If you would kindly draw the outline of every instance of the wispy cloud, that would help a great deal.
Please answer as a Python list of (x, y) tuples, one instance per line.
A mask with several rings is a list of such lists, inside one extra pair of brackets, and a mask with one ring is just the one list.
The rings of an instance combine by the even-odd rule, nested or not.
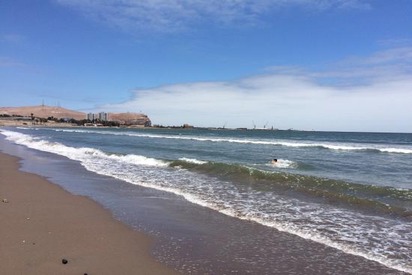
[(394, 63), (398, 65), (400, 64), (407, 65), (411, 67), (412, 67), (412, 51), (411, 47), (405, 46), (405, 47), (390, 49), (380, 52), (375, 54), (369, 58), (365, 59), (364, 63), (369, 64), (375, 65), (376, 64), (394, 64)]
[(0, 67), (26, 67), (27, 65), (14, 59), (7, 57), (1, 57), (0, 55)]
[(348, 86), (362, 83), (366, 84), (379, 81), (393, 81), (412, 74), (412, 46), (402, 46), (404, 47), (391, 48), (377, 52), (367, 57), (350, 57), (334, 65), (334, 68), (330, 68), (326, 71), (320, 72), (312, 72), (312, 76), (319, 79), (336, 79), (336, 83), (341, 83)]
[(238, 0), (236, 1), (230, 0), (116, 0), (55, 0), (58, 4), (74, 8), (82, 12), (93, 19), (127, 31), (139, 31), (146, 30), (164, 33), (176, 32), (184, 30), (195, 24), (199, 24), (206, 22), (227, 26), (238, 26), (239, 24), (248, 25), (260, 23), (260, 16), (272, 11), (288, 7), (301, 7), (307, 9), (322, 11), (333, 9), (366, 9), (370, 7), (369, 0)]
[(0, 41), (1, 41), (14, 44), (19, 44), (23, 43), (26, 39), (24, 36), (17, 34), (6, 34), (0, 37)]
[[(409, 54), (412, 49), (402, 48), (384, 51), (363, 59), (359, 58), (346, 67), (340, 64), (334, 71), (317, 72), (294, 68), (279, 68), (271, 73), (240, 79), (236, 81), (208, 82), (186, 83), (136, 90), (131, 100), (120, 104), (101, 106), (102, 109), (114, 111), (130, 111), (143, 110), (151, 117), (154, 123), (168, 125), (176, 125), (187, 123), (199, 126), (221, 126), (226, 123), (228, 127), (252, 127), (252, 120), (259, 126), (267, 125), (282, 128), (329, 130), (388, 131), (403, 131), (412, 132), (410, 104), (412, 100), (412, 73), (410, 69), (412, 58)], [(398, 68), (393, 64), (403, 55), (405, 66)]]

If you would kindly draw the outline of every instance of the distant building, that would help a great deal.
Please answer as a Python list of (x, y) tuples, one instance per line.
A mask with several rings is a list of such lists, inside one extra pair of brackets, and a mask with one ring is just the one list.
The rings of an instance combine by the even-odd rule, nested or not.
[(91, 113), (88, 113), (87, 116), (87, 120), (92, 121), (96, 120), (95, 119), (95, 114)]
[(95, 121), (109, 121), (109, 118), (108, 113), (104, 112), (101, 112), (97, 114), (93, 113), (88, 113), (87, 116), (87, 120), (94, 122)]
[(110, 120), (108, 118), (108, 113), (104, 112), (100, 112), (98, 115), (98, 119), (101, 121), (106, 121)]

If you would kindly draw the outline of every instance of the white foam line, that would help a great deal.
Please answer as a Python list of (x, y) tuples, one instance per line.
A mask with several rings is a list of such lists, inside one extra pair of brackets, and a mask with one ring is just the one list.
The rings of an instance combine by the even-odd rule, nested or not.
[(30, 148), (48, 152), (68, 157), (70, 159), (80, 161), (84, 160), (85, 155), (90, 155), (130, 164), (138, 165), (153, 166), (164, 167), (168, 166), (168, 163), (161, 160), (156, 159), (138, 155), (131, 154), (127, 155), (111, 155), (107, 154), (102, 151), (97, 149), (84, 147), (80, 148), (69, 147), (59, 143), (53, 143), (43, 140), (37, 140), (28, 135), (16, 132), (0, 130), (2, 134), (7, 137), (5, 138), (18, 144), (24, 145)]
[(278, 222), (270, 222), (245, 215), (239, 215), (239, 212), (236, 212), (231, 209), (222, 209), (214, 205), (203, 200), (197, 195), (185, 193), (179, 190), (174, 188), (157, 186), (149, 183), (142, 182), (136, 183), (129, 179), (120, 177), (118, 179), (126, 181), (132, 184), (167, 192), (172, 193), (176, 195), (181, 196), (191, 203), (214, 210), (225, 215), (243, 220), (252, 221), (278, 230), (284, 232), (295, 235), (304, 239), (310, 240), (336, 249), (352, 255), (359, 256), (372, 261), (377, 262), (387, 267), (404, 272), (412, 274), (412, 266), (408, 267), (400, 266), (392, 261), (383, 257), (377, 257), (361, 251), (354, 246), (346, 245), (342, 245), (320, 235), (312, 231), (306, 230), (302, 230), (290, 224)]
[(200, 164), (200, 165), (202, 164), (206, 164), (207, 162), (208, 161), (204, 161), (191, 158), (181, 157), (183, 158), (179, 158), (179, 160), (184, 161), (189, 163)]
[(128, 132), (99, 131), (99, 130), (66, 129), (52, 129), (58, 131), (68, 132), (91, 133), (109, 135), (121, 135), (139, 137), (150, 138), (165, 139), (188, 140), (207, 142), (223, 142), (245, 144), (267, 145), (292, 147), (297, 148), (318, 147), (332, 150), (345, 151), (351, 151), (374, 150), (385, 153), (412, 154), (412, 148), (408, 147), (404, 148), (400, 147), (388, 148), (370, 144), (365, 144), (361, 145), (355, 144), (344, 144), (322, 143), (298, 142), (292, 142), (281, 140), (267, 140), (247, 139), (225, 138), (214, 138), (195, 136), (171, 135), (142, 134), (138, 133)]
[(160, 188), (148, 186), (152, 188), (169, 192), (182, 196), (188, 201), (206, 208), (212, 209), (225, 215), (243, 220), (252, 221), (278, 230), (284, 232), (295, 235), (304, 239), (310, 240), (339, 250), (351, 255), (360, 256), (369, 260), (377, 262), (387, 267), (404, 272), (412, 274), (412, 266), (405, 267), (401, 266), (386, 258), (382, 257), (377, 257), (361, 251), (354, 246), (346, 245), (342, 245), (331, 240), (312, 231), (306, 230), (302, 230), (290, 224), (279, 222), (274, 222), (264, 221), (264, 220), (246, 215), (240, 215), (239, 212), (227, 208), (223, 209), (214, 206), (214, 205), (202, 200), (197, 195), (186, 194), (170, 188)]

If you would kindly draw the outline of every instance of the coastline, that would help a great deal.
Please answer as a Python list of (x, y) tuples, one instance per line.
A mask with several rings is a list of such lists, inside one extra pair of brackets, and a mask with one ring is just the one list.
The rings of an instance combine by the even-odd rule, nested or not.
[(6, 119), (2, 118), (4, 119), (0, 119), (0, 127), (58, 127), (62, 128), (67, 127), (77, 127), (79, 126), (69, 123), (63, 123), (49, 122), (45, 122), (37, 124), (33, 124), (32, 121), (19, 120), (13, 119)]
[[(159, 263), (149, 254), (153, 241), (150, 237), (140, 232), (135, 231), (124, 224), (114, 219), (109, 211), (105, 210), (97, 203), (85, 197), (74, 195), (40, 176), (20, 171), (19, 158), (0, 152), (0, 212), (3, 222), (0, 228), (1, 241), (0, 250), (0, 260), (1, 272), (5, 274), (177, 274), (174, 270)], [(67, 264), (62, 263), (63, 258), (67, 260)]]

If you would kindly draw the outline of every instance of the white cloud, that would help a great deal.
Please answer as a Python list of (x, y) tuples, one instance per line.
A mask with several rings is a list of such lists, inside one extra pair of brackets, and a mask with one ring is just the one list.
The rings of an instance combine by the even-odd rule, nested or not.
[[(412, 58), (405, 47), (398, 50), (394, 49), (379, 53), (365, 59), (358, 59), (345, 67), (341, 65), (332, 72), (313, 72), (296, 69), (283, 68), (271, 73), (241, 79), (233, 81), (186, 83), (136, 90), (132, 99), (126, 103), (102, 106), (102, 109), (113, 111), (134, 111), (141, 110), (147, 114), (155, 124), (176, 125), (187, 123), (197, 126), (221, 126), (227, 123), (227, 127), (252, 127), (254, 121), (259, 128), (266, 125), (284, 129), (289, 128), (311, 130), (393, 131), (412, 132), (412, 75), (411, 70)], [(400, 55), (405, 57), (402, 67), (396, 68), (394, 63)]]
[(210, 22), (219, 25), (232, 26), (256, 24), (260, 21), (259, 17), (273, 10), (280, 9), (286, 7), (301, 7), (307, 9), (322, 11), (332, 9), (362, 9), (369, 8), (368, 0), (54, 0), (58, 3), (65, 6), (72, 7), (80, 11), (98, 21), (104, 22), (112, 26), (128, 31), (140, 31), (145, 30), (166, 33), (181, 31), (195, 24), (206, 22)]

